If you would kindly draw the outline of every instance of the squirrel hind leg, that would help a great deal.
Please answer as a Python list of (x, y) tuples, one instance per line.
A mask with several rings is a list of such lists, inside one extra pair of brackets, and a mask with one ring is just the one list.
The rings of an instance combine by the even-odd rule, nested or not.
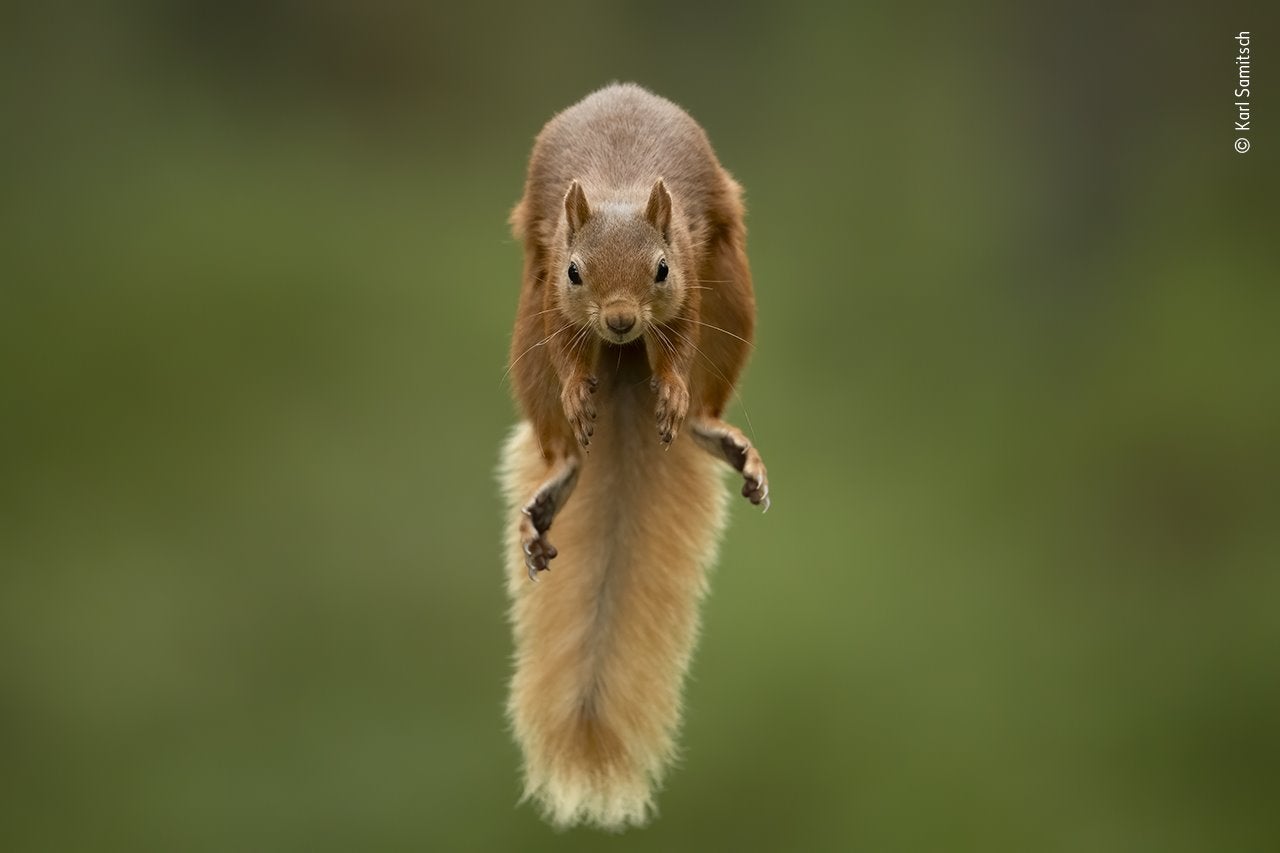
[(521, 510), (520, 530), (521, 544), (530, 579), (536, 582), (538, 572), (549, 570), (549, 561), (559, 553), (546, 537), (556, 514), (568, 498), (576, 484), (580, 467), (580, 460), (578, 456), (570, 454), (561, 457)]
[(770, 507), (769, 488), (766, 469), (759, 452), (740, 429), (716, 417), (702, 416), (692, 420), (692, 433), (696, 442), (711, 454), (725, 461), (744, 478), (742, 494), (753, 504), (762, 506), (766, 513)]

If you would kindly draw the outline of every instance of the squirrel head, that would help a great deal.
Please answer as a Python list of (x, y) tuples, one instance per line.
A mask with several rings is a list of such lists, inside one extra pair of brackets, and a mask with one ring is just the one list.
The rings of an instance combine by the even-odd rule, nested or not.
[(620, 346), (639, 338), (653, 325), (666, 323), (680, 315), (693, 280), (682, 259), (688, 254), (677, 247), (689, 245), (688, 234), (661, 177), (652, 185), (646, 204), (607, 201), (592, 206), (578, 181), (571, 182), (564, 198), (560, 263), (549, 272), (558, 290), (560, 311), (573, 323), (591, 328), (602, 341)]

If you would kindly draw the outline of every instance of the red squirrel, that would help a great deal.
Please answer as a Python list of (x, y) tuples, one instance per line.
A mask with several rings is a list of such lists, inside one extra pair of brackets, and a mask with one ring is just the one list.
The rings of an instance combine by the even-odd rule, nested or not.
[(510, 512), (508, 589), (517, 659), (507, 711), (524, 756), (525, 798), (537, 801), (554, 824), (590, 823), (609, 829), (644, 824), (653, 809), (653, 794), (674, 754), (682, 685), (696, 638), (698, 610), (726, 514), (718, 463), (728, 463), (743, 479), (742, 494), (755, 505), (770, 506), (766, 468), (750, 439), (721, 418), (753, 345), (755, 305), (747, 256), (741, 186), (720, 165), (703, 129), (680, 107), (635, 85), (607, 86), (553, 117), (535, 140), (522, 198), (510, 218), (524, 249), (523, 278), (508, 368), (522, 419), (504, 447), (501, 477)]

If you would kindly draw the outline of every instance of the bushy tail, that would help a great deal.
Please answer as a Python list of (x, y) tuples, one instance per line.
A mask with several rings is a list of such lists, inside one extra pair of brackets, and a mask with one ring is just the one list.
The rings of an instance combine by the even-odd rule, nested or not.
[(556, 826), (587, 823), (614, 830), (645, 823), (653, 809), (653, 795), (675, 753), (683, 681), (697, 637), (699, 605), (724, 520), (726, 493), (715, 461), (682, 435), (664, 452), (644, 417), (644, 432), (600, 424), (572, 496), (554, 521), (549, 537), (560, 553), (536, 584), (529, 581), (517, 532), (520, 509), (547, 473), (528, 424), (517, 425), (505, 447), (501, 474), (510, 512), (506, 566), (515, 648), (515, 668), (508, 705), (509, 718), (524, 755), (524, 797), (538, 802)]

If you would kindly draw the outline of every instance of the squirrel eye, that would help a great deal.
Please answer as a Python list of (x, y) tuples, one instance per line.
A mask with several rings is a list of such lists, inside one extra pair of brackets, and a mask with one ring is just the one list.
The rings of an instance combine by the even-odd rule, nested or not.
[(658, 283), (665, 282), (668, 276), (668, 266), (664, 258), (659, 260), (655, 281)]
[(575, 285), (582, 285), (582, 280), (580, 274), (576, 265), (576, 263), (571, 262), (568, 268), (568, 276), (570, 281)]

